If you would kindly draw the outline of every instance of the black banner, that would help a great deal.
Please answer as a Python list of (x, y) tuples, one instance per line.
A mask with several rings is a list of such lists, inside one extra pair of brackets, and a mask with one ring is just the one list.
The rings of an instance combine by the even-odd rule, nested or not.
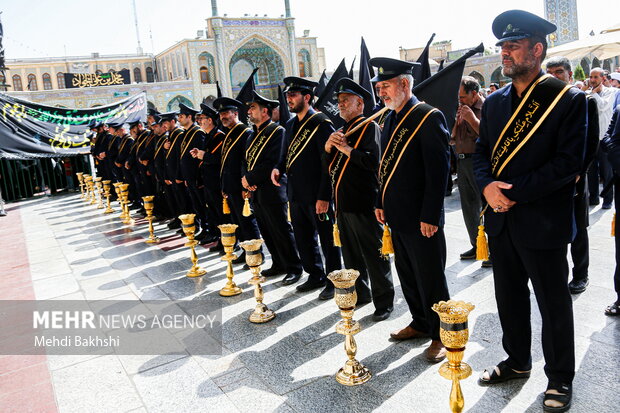
[(45, 158), (60, 157), (85, 154), (90, 153), (90, 138), (91, 132), (88, 125), (93, 121), (106, 122), (120, 122), (146, 118), (147, 103), (145, 92), (110, 105), (87, 109), (71, 109), (46, 106), (19, 99), (5, 94), (0, 94), (0, 158), (15, 159)]
[(130, 73), (128, 69), (124, 69), (118, 72), (114, 71), (107, 73), (96, 74), (88, 73), (84, 74), (74, 73), (64, 73), (66, 88), (80, 88), (104, 86), (110, 86), (126, 84), (130, 84)]

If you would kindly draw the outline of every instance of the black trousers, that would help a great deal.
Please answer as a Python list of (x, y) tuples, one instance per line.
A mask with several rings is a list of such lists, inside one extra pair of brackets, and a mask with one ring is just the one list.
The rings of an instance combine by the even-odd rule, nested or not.
[[(313, 281), (321, 281), (326, 279), (326, 273), (341, 269), (341, 257), (340, 248), (333, 246), (333, 231), (334, 215), (333, 210), (330, 205), (328, 213), (329, 220), (320, 221), (316, 213), (316, 208), (315, 204), (307, 204), (296, 202), (289, 202), (293, 229), (295, 240), (302, 263), (303, 268), (309, 275), (309, 280)], [(321, 256), (321, 250), (323, 254), (325, 258), (325, 266), (323, 266), (323, 261)], [(321, 245), (321, 249), (319, 251), (319, 238)]]
[(244, 200), (241, 194), (241, 190), (239, 190), (234, 193), (228, 194), (228, 201), (231, 213), (231, 219), (234, 224), (238, 225), (237, 233), (238, 241), (244, 241), (261, 238), (261, 237), (255, 217), (251, 215), (248, 217), (244, 217), (242, 213), (244, 204)]
[(584, 174), (576, 184), (576, 194), (574, 198), (574, 210), (576, 221), (576, 225), (577, 231), (575, 237), (570, 247), (571, 255), (573, 262), (572, 276), (575, 281), (588, 279), (589, 255), (589, 239), (588, 235), (589, 215), (589, 208), (588, 185), (586, 185), (586, 177)]
[(140, 177), (142, 188), (141, 187), (142, 195), (140, 196), (146, 196), (155, 195), (156, 192), (155, 187), (155, 183), (153, 175), (148, 175), (146, 167), (142, 166), (140, 168)]
[(532, 366), (531, 351), (530, 291), (527, 280), (531, 280), (542, 318), (542, 345), (546, 364), (544, 369), (549, 380), (568, 384), (572, 383), (575, 367), (573, 310), (571, 297), (567, 283), (568, 273), (567, 246), (555, 249), (539, 250), (531, 249), (517, 244), (508, 226), (507, 224), (499, 235), (489, 238), (490, 251), (493, 257), (493, 267), (496, 298), (499, 316), (503, 332), (503, 346), (508, 356), (507, 365), (516, 370), (530, 370)]
[[(615, 290), (617, 294), (617, 303), (620, 303), (620, 238), (620, 225), (616, 225), (615, 238), (615, 247), (616, 267), (614, 275), (614, 284)], [(620, 200), (620, 178), (617, 176), (615, 176), (615, 195), (616, 215), (618, 212), (618, 207)], [(620, 220), (620, 216), (615, 219)]]
[[(599, 183), (601, 180), (604, 189), (613, 177), (613, 171), (610, 163), (608, 159), (608, 155), (604, 152), (602, 147), (599, 147), (597, 154), (588, 171), (588, 180), (590, 201), (598, 201), (600, 192), (599, 187)], [(611, 204), (614, 198), (613, 191), (609, 191), (603, 200), (603, 204)]]
[(191, 206), (194, 214), (196, 214), (195, 222), (204, 230), (209, 230), (207, 225), (208, 221), (206, 210), (206, 201), (204, 195), (204, 188), (199, 188), (196, 186), (190, 185), (186, 187), (191, 202)]
[(395, 254), (395, 265), (401, 284), (406, 301), (413, 318), (410, 326), (419, 331), (428, 333), (433, 340), (439, 340), (439, 317), (432, 309), (432, 305), (442, 300), (446, 301), (450, 299), (445, 274), (446, 252), (446, 242), (443, 228), (439, 228), (437, 232), (430, 238), (426, 238), (418, 231), (411, 233), (402, 233), (392, 229), (392, 237)]
[(339, 212), (337, 220), (340, 234), (342, 255), (346, 268), (358, 270), (360, 274), (356, 282), (356, 290), (359, 298), (363, 299), (371, 296), (376, 309), (381, 310), (392, 308), (394, 299), (394, 289), (391, 272), (391, 267), (389, 259), (384, 259), (380, 253), (381, 248), (382, 230), (372, 210), (365, 213)]
[(287, 221), (287, 204), (283, 202), (275, 203), (259, 203), (254, 197), (253, 204), (253, 210), (262, 236), (271, 255), (273, 268), (283, 269), (290, 274), (301, 274), (303, 270), (301, 261), (298, 254), (291, 224)]
[(192, 213), (191, 205), (191, 201), (186, 187), (184, 183), (178, 183), (174, 182), (172, 185), (176, 201), (176, 214), (177, 218), (180, 214)]
[(215, 188), (210, 187), (209, 184), (205, 184), (204, 188), (204, 195), (207, 207), (207, 217), (209, 229), (216, 235), (220, 234), (218, 225), (231, 222), (230, 215), (223, 214), (223, 207), (222, 203), (223, 199), (219, 185), (215, 186)]

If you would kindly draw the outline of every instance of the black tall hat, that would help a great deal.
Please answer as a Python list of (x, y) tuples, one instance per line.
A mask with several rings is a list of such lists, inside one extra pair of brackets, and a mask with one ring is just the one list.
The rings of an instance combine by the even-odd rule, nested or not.
[(257, 93), (255, 90), (253, 90), (251, 99), (247, 100), (245, 103), (246, 105), (250, 105), (253, 103), (257, 103), (265, 107), (272, 109), (274, 109), (279, 106), (279, 101), (265, 98)]
[(315, 88), (318, 86), (318, 82), (313, 81), (299, 77), (291, 76), (292, 77), (287, 77), (283, 79), (285, 86), (284, 93), (291, 91), (296, 91), (314, 93)]
[(213, 103), (214, 108), (218, 112), (224, 112), (229, 110), (233, 110), (238, 111), (242, 106), (243, 108), (243, 103), (235, 99), (230, 98), (226, 97), (221, 97), (216, 99)]
[(200, 112), (200, 111), (186, 105), (182, 103), (179, 103), (179, 114), (188, 115), (192, 115), (194, 116)]
[(414, 62), (409, 62), (391, 58), (381, 57), (376, 57), (369, 60), (370, 65), (377, 68), (377, 75), (370, 81), (375, 82), (388, 80), (403, 74), (414, 75), (414, 71), (416, 67), (420, 67), (420, 63)]
[(209, 117), (214, 120), (218, 119), (218, 114), (214, 109), (203, 103), (201, 103), (200, 106), (201, 110), (200, 114), (202, 114)]
[(500, 46), (503, 42), (523, 39), (535, 36), (543, 38), (547, 35), (557, 30), (556, 25), (534, 14), (521, 10), (510, 10), (502, 13), (495, 18), (492, 24), (492, 29), (493, 33), (498, 39), (497, 46)]
[(342, 78), (337, 81), (334, 94), (338, 95), (342, 93), (346, 93), (356, 95), (365, 100), (370, 99), (372, 95), (370, 92), (349, 78)]

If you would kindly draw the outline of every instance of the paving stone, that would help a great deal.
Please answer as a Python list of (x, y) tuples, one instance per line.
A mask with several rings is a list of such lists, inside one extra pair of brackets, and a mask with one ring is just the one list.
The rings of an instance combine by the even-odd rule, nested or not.
[(63, 274), (65, 275), (56, 276), (38, 280), (34, 280), (32, 284), (34, 289), (37, 300), (44, 300), (51, 299), (77, 292), (81, 288), (73, 275), (74, 274)]

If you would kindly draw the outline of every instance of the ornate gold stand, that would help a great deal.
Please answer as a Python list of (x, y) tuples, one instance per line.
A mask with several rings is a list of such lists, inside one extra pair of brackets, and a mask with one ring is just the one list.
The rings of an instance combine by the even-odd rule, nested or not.
[(121, 209), (121, 213), (119, 216), (122, 222), (125, 218), (124, 211), (124, 204), (122, 198), (121, 187), (122, 183), (118, 182), (113, 184), (115, 192), (116, 192), (118, 202)]
[(351, 386), (362, 384), (366, 382), (371, 378), (371, 374), (368, 368), (355, 359), (357, 351), (357, 345), (353, 336), (361, 331), (360, 323), (352, 320), (357, 299), (357, 294), (355, 288), (355, 282), (359, 275), (358, 271), (350, 269), (332, 271), (327, 278), (332, 281), (335, 287), (335, 293), (334, 298), (339, 308), (343, 320), (339, 321), (336, 327), (336, 332), (345, 336), (345, 349), (348, 359), (336, 375), (336, 379), (340, 384)]
[(122, 222), (127, 225), (133, 225), (134, 221), (131, 217), (129, 207), (129, 203), (128, 199), (129, 193), (129, 184), (124, 183), (120, 185), (121, 191), (121, 196), (123, 200), (123, 205), (124, 215), (123, 220)]
[(242, 293), (242, 289), (233, 282), (234, 273), (232, 263), (233, 260), (237, 258), (233, 252), (236, 239), (235, 232), (238, 226), (234, 224), (225, 224), (217, 226), (221, 232), (221, 242), (224, 248), (226, 254), (220, 259), (226, 261), (227, 261), (227, 268), (226, 272), (227, 282), (225, 286), (220, 290), (219, 294), (223, 296), (234, 296)]
[[(185, 276), (189, 277), (197, 277), (206, 274), (206, 270), (202, 269), (197, 265), (198, 259), (197, 255), (195, 251), (195, 247), (199, 243), (194, 239), (195, 227), (194, 222), (195, 214), (186, 214), (178, 216), (181, 221), (183, 230), (189, 241), (183, 245), (190, 247), (191, 251), (191, 255), (192, 267)], [(145, 208), (146, 210), (146, 203)]]
[(264, 294), (261, 285), (267, 279), (260, 273), (263, 260), (263, 256), (261, 251), (262, 239), (256, 239), (243, 242), (239, 244), (245, 251), (246, 261), (247, 265), (249, 266), (253, 276), (249, 281), (249, 283), (255, 286), (254, 295), (257, 303), (255, 308), (249, 317), (249, 321), (255, 323), (265, 323), (275, 318), (276, 314), (263, 303)]
[(114, 211), (111, 207), (110, 199), (111, 181), (112, 180), (104, 180), (106, 181), (102, 181), (103, 185), (103, 188), (106, 199), (107, 206), (105, 210), (104, 211), (105, 214), (113, 213)]
[(80, 188), (81, 193), (80, 198), (85, 198), (84, 181), (84, 177), (82, 172), (78, 172), (77, 174), (76, 172), (76, 178), (77, 176), (79, 182)]
[(98, 201), (97, 207), (98, 209), (102, 209), (104, 208), (103, 201), (103, 193), (102, 178), (100, 177), (96, 177), (95, 179), (94, 177), (95, 186), (97, 191)]
[(92, 176), (88, 175), (89, 176), (85, 176), (85, 180), (87, 187), (87, 196), (86, 201), (89, 201), (89, 205), (95, 205), (96, 203), (95, 195), (94, 190), (94, 184)]
[(144, 242), (149, 243), (157, 243), (160, 241), (159, 238), (154, 235), (153, 221), (154, 219), (153, 213), (154, 205), (154, 196), (145, 196), (141, 199), (143, 199), (144, 207), (147, 215), (146, 219), (149, 223), (149, 238)]
[(447, 351), (447, 361), (440, 366), (439, 372), (441, 376), (452, 381), (452, 386), (450, 394), (450, 408), (453, 413), (459, 413), (463, 411), (464, 405), (464, 399), (459, 381), (470, 376), (472, 372), (471, 367), (462, 361), (464, 354), (465, 346), (468, 340), (469, 333), (468, 328), (468, 315), (476, 306), (466, 302), (449, 300), (448, 302), (442, 301), (433, 305), (432, 310), (439, 314), (440, 322), (440, 338)]

